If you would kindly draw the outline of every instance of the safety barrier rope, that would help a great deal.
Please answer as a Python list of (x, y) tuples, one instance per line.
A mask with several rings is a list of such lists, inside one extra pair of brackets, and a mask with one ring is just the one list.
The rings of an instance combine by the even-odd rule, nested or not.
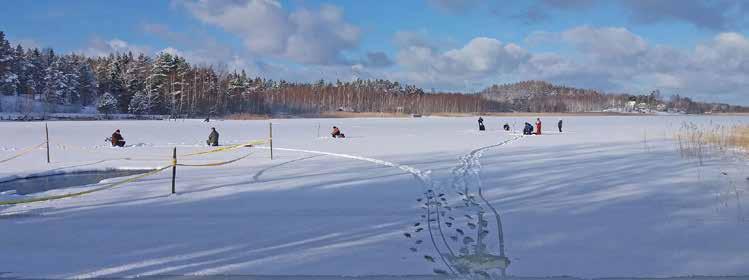
[(254, 140), (249, 142), (238, 144), (223, 147), (210, 150), (206, 151), (192, 153), (181, 155), (178, 156), (180, 157), (188, 157), (193, 156), (213, 153), (232, 150), (243, 147), (251, 145), (258, 145), (263, 144), (267, 141), (265, 140)]
[(140, 175), (117, 182), (105, 185), (101, 187), (79, 192), (67, 194), (25, 199), (0, 201), (0, 206), (7, 205), (15, 205), (54, 200), (79, 196), (113, 188), (129, 183), (148, 176), (154, 175), (173, 166), (194, 167), (209, 167), (227, 165), (249, 157), (253, 153), (249, 153), (238, 158), (227, 161), (203, 164), (183, 164), (179, 163), (175, 160), (172, 160), (171, 164)]
[(14, 159), (31, 152), (38, 148), (39, 148), (47, 144), (47, 142), (44, 142), (37, 145), (30, 147), (27, 148), (23, 150), (17, 154), (8, 158), (1, 160), (0, 159), (0, 163), (4, 163)]
[[(177, 159), (173, 159), (169, 165), (162, 167), (146, 173), (100, 187), (84, 191), (67, 194), (50, 196), (16, 200), (10, 200), (0, 201), (0, 206), (7, 205), (14, 205), (55, 200), (79, 196), (117, 187), (134, 181), (142, 178), (156, 174), (162, 171), (175, 166), (192, 167), (209, 167), (227, 165), (249, 157), (253, 153), (249, 153), (238, 158), (226, 161), (203, 164), (187, 164), (177, 163)], [(232, 150), (253, 145), (263, 144), (266, 140), (255, 140), (249, 142), (227, 146), (211, 150), (182, 155), (179, 157), (187, 157), (213, 153)], [(10, 158), (0, 161), (0, 163), (11, 160), (31, 151), (46, 144), (45, 142), (38, 145), (25, 149), (20, 153)], [(139, 160), (131, 158), (120, 158), (118, 159), (111, 159), (99, 161), (98, 163), (111, 160)]]
[(252, 153), (243, 156), (239, 158), (230, 160), (228, 161), (212, 163), (204, 164), (179, 164), (175, 162), (177, 161), (173, 161), (176, 166), (195, 167), (205, 167), (220, 166), (236, 162), (245, 158), (249, 157)]
[(12, 200), (0, 201), (0, 206), (7, 205), (27, 204), (28, 203), (47, 201), (55, 200), (79, 196), (108, 189), (114, 188), (121, 185), (132, 182), (139, 179), (152, 175), (156, 174), (162, 171), (172, 167), (172, 165), (168, 165), (140, 175), (121, 181), (109, 184), (101, 187), (79, 192), (67, 194), (25, 199), (17, 200)]

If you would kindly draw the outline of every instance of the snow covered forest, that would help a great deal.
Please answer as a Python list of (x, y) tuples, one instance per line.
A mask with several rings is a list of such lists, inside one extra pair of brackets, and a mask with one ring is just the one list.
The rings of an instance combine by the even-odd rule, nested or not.
[(597, 91), (562, 87), (539, 81), (531, 81), (490, 87), (476, 94), (432, 92), (428, 93), (419, 87), (386, 80), (320, 81), (308, 83), (250, 77), (244, 72), (231, 72), (211, 66), (190, 64), (185, 58), (167, 53), (161, 53), (153, 57), (142, 54), (117, 53), (102, 57), (86, 57), (75, 53), (61, 55), (50, 49), (24, 49), (21, 45), (13, 46), (0, 30), (0, 112), (31, 113), (98, 113), (105, 114), (124, 113), (138, 115), (166, 115), (187, 117), (222, 116), (234, 114), (258, 114), (267, 115), (317, 113), (335, 111), (404, 113), (410, 114), (496, 112), (579, 112), (600, 111), (623, 108), (628, 101), (644, 102), (650, 107), (690, 113), (717, 112), (744, 112), (747, 108), (722, 104), (699, 103), (676, 95), (665, 102), (658, 93), (644, 95), (608, 94)]

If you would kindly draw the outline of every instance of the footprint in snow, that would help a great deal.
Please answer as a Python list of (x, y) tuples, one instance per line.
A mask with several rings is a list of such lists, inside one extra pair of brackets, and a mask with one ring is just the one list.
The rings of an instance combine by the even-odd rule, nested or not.
[(437, 274), (443, 275), (447, 275), (448, 273), (447, 271), (440, 269), (435, 269), (437, 268), (433, 269), (433, 272)]

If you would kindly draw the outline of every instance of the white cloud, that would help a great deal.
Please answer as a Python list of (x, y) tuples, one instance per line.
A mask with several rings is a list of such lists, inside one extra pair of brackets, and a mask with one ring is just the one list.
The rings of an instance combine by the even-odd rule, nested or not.
[(293, 12), (286, 11), (279, 2), (268, 0), (251, 0), (243, 2), (222, 2), (203, 0), (185, 2), (186, 7), (201, 21), (218, 26), (240, 37), (248, 50), (252, 53), (286, 58), (296, 62), (307, 64), (344, 64), (348, 62), (342, 52), (358, 48), (360, 33), (359, 28), (344, 21), (343, 12), (340, 8), (332, 5), (323, 5), (317, 10), (300, 9)]
[[(416, 84), (425, 88), (435, 87), (447, 90), (473, 90), (490, 84), (532, 79), (540, 79), (572, 86), (591, 88), (614, 92), (645, 93), (656, 88), (667, 94), (679, 94), (713, 101), (718, 100), (747, 104), (749, 83), (749, 39), (746, 35), (738, 33), (719, 33), (711, 39), (690, 49), (681, 49), (649, 43), (646, 39), (624, 28), (579, 26), (562, 32), (534, 32), (524, 41), (529, 44), (538, 43), (557, 45), (562, 49), (572, 51), (533, 53), (513, 43), (503, 43), (496, 39), (480, 37), (472, 39), (460, 47), (443, 50), (434, 47), (423, 33), (399, 32), (394, 39), (399, 50), (395, 61), (400, 68), (399, 72), (387, 73), (388, 77)], [(468, 82), (479, 86), (467, 87)]]
[(617, 28), (611, 27), (597, 28), (585, 26), (570, 29), (561, 33), (562, 40), (571, 44), (583, 52), (603, 58), (613, 58), (635, 56), (643, 53), (648, 47), (644, 39), (632, 33), (625, 28)]
[[(546, 43), (566, 44), (576, 48), (576, 54), (564, 58), (556, 54), (534, 54), (529, 64), (523, 66), (525, 77), (533, 76), (553, 81), (563, 80), (577, 86), (598, 86), (605, 90), (625, 91), (636, 93), (658, 88), (667, 93), (676, 93), (715, 100), (743, 100), (741, 103), (746, 104), (747, 93), (743, 90), (749, 86), (749, 46), (749, 40), (745, 35), (738, 33), (719, 33), (710, 40), (696, 46), (691, 50), (682, 50), (667, 46), (650, 44), (643, 38), (623, 28), (595, 27), (584, 26), (557, 33), (536, 33), (528, 37), (527, 41), (547, 40)], [(597, 77), (597, 82), (590, 81), (590, 77)]]
[(483, 37), (473, 39), (461, 48), (448, 50), (443, 52), (421, 46), (409, 46), (399, 51), (397, 58), (398, 63), (408, 69), (419, 71), (430, 71), (440, 75), (464, 77), (481, 77), (487, 75), (514, 72), (519, 65), (528, 59), (528, 53), (515, 44), (509, 44), (503, 45), (499, 40)]
[(149, 46), (138, 45), (129, 43), (123, 40), (115, 38), (116, 39), (104, 40), (99, 38), (95, 38), (90, 40), (87, 46), (83, 49), (78, 51), (78, 52), (88, 56), (96, 57), (99, 56), (107, 56), (110, 54), (131, 52), (135, 54), (151, 54), (152, 50)]

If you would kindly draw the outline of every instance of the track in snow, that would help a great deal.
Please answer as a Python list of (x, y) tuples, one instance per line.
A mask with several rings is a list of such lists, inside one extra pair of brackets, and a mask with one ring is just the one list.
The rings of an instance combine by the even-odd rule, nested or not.
[[(452, 274), (456, 274), (455, 265), (448, 262), (448, 258), (455, 259), (456, 255), (445, 236), (443, 224), (459, 223), (451, 215), (448, 222), (446, 214), (452, 210), (444, 193), (436, 193), (435, 189), (443, 189), (432, 181), (429, 170), (423, 171), (410, 166), (377, 159), (347, 154), (288, 148), (274, 148), (274, 150), (306, 153), (331, 156), (364, 161), (400, 169), (414, 176), (425, 189), (424, 194), (426, 215), (422, 216), (421, 222), (426, 224), (429, 241), (445, 266)], [(470, 191), (475, 191), (481, 194), (482, 184), (480, 176), (481, 165), (480, 160), (484, 151), (511, 143), (524, 137), (520, 135), (507, 140), (491, 145), (478, 148), (461, 157), (457, 166), (451, 170), (452, 178), (449, 185), (453, 191), (462, 197), (467, 209), (480, 208), (481, 202), (476, 202), (475, 196), (469, 195)], [(497, 211), (481, 196), (482, 201), (495, 215), (498, 231), (498, 235), (500, 246), (500, 255), (504, 258), (504, 243), (500, 217)], [(463, 237), (463, 232), (457, 225), (455, 229), (460, 232), (463, 243), (461, 250), (466, 250), (468, 236)], [(420, 232), (423, 228), (418, 223), (414, 225), (414, 234)], [(434, 258), (424, 255), (426, 259), (434, 263)], [(477, 241), (482, 238), (482, 233), (477, 233)], [(454, 236), (450, 238), (455, 242), (459, 239)], [(412, 251), (417, 252), (416, 247), (410, 247)], [(447, 272), (435, 268), (435, 272)], [(271, 149), (267, 147), (256, 147), (260, 149)], [(416, 245), (421, 244), (421, 240), (417, 240)], [(459, 253), (465, 255), (466, 251), (459, 251)], [(464, 215), (471, 220), (473, 219), (468, 215)], [(474, 225), (469, 220), (468, 225)], [(438, 245), (438, 241), (445, 246)], [(406, 236), (410, 238), (411, 233)]]
[[(484, 229), (489, 224), (482, 216), (485, 211), (481, 204), (482, 201), (495, 215), (500, 253), (497, 257), (505, 258), (503, 233), (501, 220), (498, 212), (482, 195), (482, 181), (480, 175), (481, 166), (480, 159), (484, 151), (516, 141), (524, 137), (520, 135), (493, 145), (486, 146), (475, 149), (460, 158), (459, 163), (451, 172), (452, 178), (449, 184), (461, 202), (450, 202), (449, 196), (444, 192), (437, 193), (429, 191), (425, 194), (426, 201), (426, 215), (430, 239), (437, 252), (444, 258), (438, 245), (434, 242), (435, 230), (449, 254), (450, 264), (445, 264), (452, 274), (473, 275), (488, 276), (490, 272), (483, 269), (475, 269), (464, 263), (460, 263), (461, 259), (467, 256), (487, 256), (483, 241), (488, 235), (489, 231)], [(475, 196), (470, 194), (471, 190), (478, 192), (481, 201), (477, 201)], [(453, 211), (458, 209), (463, 210), (461, 217)], [(475, 239), (470, 236), (471, 231), (475, 231)], [(505, 276), (505, 269), (501, 268), (501, 274)], [(451, 243), (445, 236), (447, 230)], [(433, 221), (436, 225), (433, 230)], [(459, 249), (453, 251), (453, 247)], [(476, 216), (472, 215), (474, 211)]]

